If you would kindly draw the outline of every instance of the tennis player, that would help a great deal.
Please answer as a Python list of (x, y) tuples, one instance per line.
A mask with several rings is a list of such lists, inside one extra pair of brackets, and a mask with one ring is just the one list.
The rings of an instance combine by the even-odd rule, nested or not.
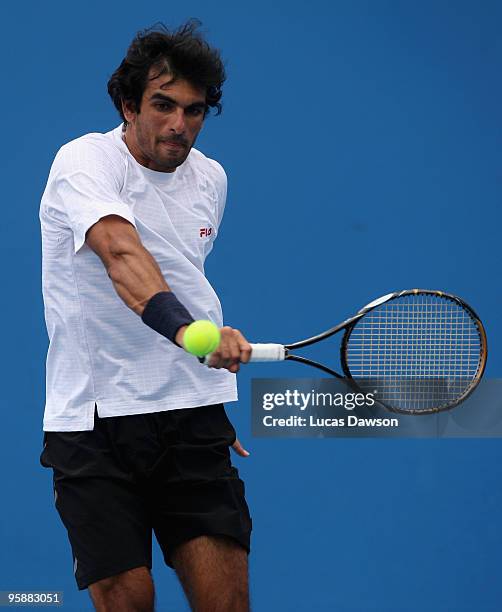
[[(204, 263), (218, 233), (226, 201), (227, 179), (222, 166), (193, 147), (211, 107), (220, 113), (224, 68), (218, 51), (209, 46), (197, 30), (200, 23), (192, 19), (175, 31), (161, 25), (138, 33), (107, 86), (123, 123), (107, 133), (91, 133), (65, 144), (55, 156), (40, 207), (43, 253), (42, 280), (46, 323), (50, 342), (47, 358), (44, 438), (41, 465), (52, 468), (56, 508), (68, 533), (78, 589), (88, 589), (96, 611), (142, 612), (154, 610), (154, 587), (151, 575), (153, 530), (167, 564), (176, 570), (193, 611), (236, 612), (249, 610), (247, 556), (250, 549), (251, 521), (244, 494), (244, 485), (230, 459), (229, 447), (246, 457), (222, 404), (237, 399), (235, 373), (250, 358), (251, 347), (239, 331), (224, 325), (220, 303), (204, 272)], [(183, 349), (184, 330), (195, 319), (210, 319), (221, 328), (221, 343), (208, 368)]]

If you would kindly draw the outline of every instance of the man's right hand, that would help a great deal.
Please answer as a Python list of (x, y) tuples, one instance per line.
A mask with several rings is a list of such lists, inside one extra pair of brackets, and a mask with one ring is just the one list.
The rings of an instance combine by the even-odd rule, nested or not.
[[(239, 330), (225, 326), (220, 329), (221, 338), (219, 346), (212, 354), (208, 366), (218, 369), (223, 368), (233, 373), (239, 372), (240, 363), (247, 363), (251, 356), (251, 346)], [(183, 338), (186, 325), (178, 330), (176, 337), (176, 342), (183, 347)]]

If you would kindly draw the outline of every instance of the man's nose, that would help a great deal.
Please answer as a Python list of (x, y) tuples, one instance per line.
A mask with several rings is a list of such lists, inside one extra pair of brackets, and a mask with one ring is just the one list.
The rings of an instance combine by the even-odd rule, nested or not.
[(173, 131), (177, 134), (182, 134), (186, 130), (184, 109), (177, 107), (171, 117), (172, 120), (170, 128)]

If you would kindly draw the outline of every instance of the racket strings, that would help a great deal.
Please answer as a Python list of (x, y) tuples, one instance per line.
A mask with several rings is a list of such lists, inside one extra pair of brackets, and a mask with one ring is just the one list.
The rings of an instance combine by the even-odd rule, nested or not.
[(421, 295), (406, 295), (386, 303), (367, 313), (352, 329), (345, 351), (345, 358), (352, 377), (360, 382), (367, 380), (367, 386), (376, 388), (381, 400), (391, 406), (405, 410), (424, 411), (453, 402), (469, 389), (479, 370), (483, 347), (477, 323), (461, 305), (445, 297), (425, 294)]

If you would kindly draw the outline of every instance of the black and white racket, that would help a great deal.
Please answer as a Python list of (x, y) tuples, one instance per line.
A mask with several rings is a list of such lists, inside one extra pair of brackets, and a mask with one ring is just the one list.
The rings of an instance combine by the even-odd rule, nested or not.
[[(459, 298), (440, 291), (413, 289), (388, 294), (371, 302), (350, 318), (318, 335), (291, 344), (252, 344), (251, 362), (278, 361), (296, 361), (316, 368), (338, 378), (346, 378), (354, 386), (362, 390), (374, 390), (379, 403), (392, 411), (411, 414), (426, 414), (450, 409), (462, 402), (471, 393), (481, 380), (487, 359), (487, 339), (482, 323), (472, 308)], [(326, 339), (343, 329), (344, 333), (341, 341), (340, 354), (343, 376), (327, 366), (291, 352)]]

